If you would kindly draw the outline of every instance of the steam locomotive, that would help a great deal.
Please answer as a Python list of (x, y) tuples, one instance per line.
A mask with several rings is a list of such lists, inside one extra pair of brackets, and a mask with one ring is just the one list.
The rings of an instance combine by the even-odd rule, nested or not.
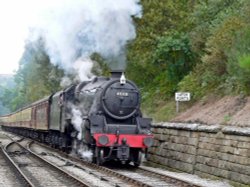
[(88, 157), (88, 159), (100, 165), (111, 160), (117, 160), (125, 164), (132, 162), (135, 166), (139, 166), (141, 161), (142, 153), (147, 153), (147, 149), (153, 144), (153, 137), (150, 131), (151, 119), (142, 117), (140, 109), (140, 95), (139, 90), (133, 82), (126, 79), (123, 72), (119, 71), (113, 71), (110, 77), (96, 77), (90, 81), (85, 81), (67, 88), (34, 103), (11, 114), (0, 117), (0, 122), (3, 129), (37, 140), (68, 152), (72, 152), (78, 154), (83, 158)]

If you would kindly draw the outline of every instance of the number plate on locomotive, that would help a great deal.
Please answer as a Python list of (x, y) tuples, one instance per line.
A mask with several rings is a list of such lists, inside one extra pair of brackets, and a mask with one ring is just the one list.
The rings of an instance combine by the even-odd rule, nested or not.
[(128, 95), (128, 93), (126, 92), (117, 92), (116, 95), (119, 96), (123, 96), (127, 97)]

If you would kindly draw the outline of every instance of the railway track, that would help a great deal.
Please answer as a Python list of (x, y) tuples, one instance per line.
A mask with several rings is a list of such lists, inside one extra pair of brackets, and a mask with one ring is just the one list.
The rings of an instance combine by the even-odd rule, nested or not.
[(66, 162), (70, 163), (76, 167), (81, 168), (85, 170), (88, 168), (94, 174), (96, 174), (96, 177), (100, 178), (104, 181), (108, 181), (111, 179), (114, 186), (134, 186), (155, 187), (159, 186), (174, 187), (202, 187), (201, 185), (197, 184), (184, 180), (156, 172), (157, 171), (152, 171), (146, 168), (141, 167), (137, 168), (131, 167), (119, 169), (103, 167), (89, 162), (84, 161), (78, 158), (64, 153), (49, 147), (42, 144), (33, 142), (31, 145), (35, 145), (36, 144), (44, 148), (47, 153), (48, 149), (50, 152), (46, 154), (51, 154), (56, 157), (59, 157)]
[(0, 186), (14, 186), (18, 187), (27, 186), (33, 187), (34, 185), (29, 180), (22, 172), (19, 168), (12, 160), (10, 157), (2, 147), (0, 149), (0, 158), (1, 176), (7, 177), (7, 181), (5, 178), (5, 181), (1, 180), (1, 182)]
[(173, 177), (174, 176), (167, 176), (169, 175), (159, 173), (146, 168), (140, 167), (135, 169), (131, 169), (131, 167), (127, 167), (129, 168), (124, 168), (120, 169), (112, 168), (112, 170), (126, 176), (133, 176), (133, 178), (139, 181), (144, 181), (142, 182), (148, 185), (146, 186), (151, 186), (160, 187), (164, 186), (169, 187), (202, 187), (201, 185), (192, 183), (188, 181)]
[(131, 167), (123, 167), (121, 170), (119, 167), (113, 168), (115, 167), (110, 168), (99, 166), (95, 164), (85, 161), (79, 158), (65, 153), (57, 150), (41, 143), (32, 141), (28, 139), (25, 139), (19, 142), (22, 146), (26, 146), (29, 151), (38, 155), (43, 158), (43, 159), (53, 163), (55, 165), (65, 171), (65, 170), (75, 176), (81, 179), (82, 178), (92, 182), (90, 186), (99, 186), (104, 187), (109, 186), (124, 187), (134, 186), (153, 187), (166, 187), (202, 187), (202, 185), (192, 183), (188, 181), (183, 180), (162, 174), (155, 171), (152, 171), (147, 168), (141, 167), (137, 168)]
[(16, 169), (16, 173), (19, 172), (18, 176), (22, 179), (24, 186), (38, 187), (47, 186), (60, 186), (64, 187), (69, 186), (80, 186), (84, 187), (92, 185), (77, 178), (69, 173), (66, 172), (57, 166), (48, 161), (44, 159), (40, 156), (32, 152), (28, 149), (21, 145), (20, 142), (14, 140), (7, 144), (4, 149), (2, 149), (3, 153), (7, 156), (9, 161)]

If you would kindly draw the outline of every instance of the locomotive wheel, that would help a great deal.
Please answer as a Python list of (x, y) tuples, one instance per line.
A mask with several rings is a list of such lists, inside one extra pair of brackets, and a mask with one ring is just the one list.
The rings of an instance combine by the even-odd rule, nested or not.
[(98, 147), (97, 146), (95, 150), (96, 156), (96, 160), (95, 160), (97, 165), (103, 165), (104, 161), (104, 149)]

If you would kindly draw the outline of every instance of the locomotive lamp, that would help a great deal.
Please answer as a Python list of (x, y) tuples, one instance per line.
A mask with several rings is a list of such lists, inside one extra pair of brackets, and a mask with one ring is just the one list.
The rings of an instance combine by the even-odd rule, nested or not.
[(145, 146), (150, 147), (153, 145), (153, 138), (151, 137), (148, 137), (144, 138), (143, 142)]
[(120, 79), (120, 83), (121, 85), (126, 84), (126, 79), (124, 74), (123, 72)]
[(109, 139), (108, 136), (104, 135), (103, 135), (98, 138), (98, 142), (102, 145), (107, 145), (109, 143)]

